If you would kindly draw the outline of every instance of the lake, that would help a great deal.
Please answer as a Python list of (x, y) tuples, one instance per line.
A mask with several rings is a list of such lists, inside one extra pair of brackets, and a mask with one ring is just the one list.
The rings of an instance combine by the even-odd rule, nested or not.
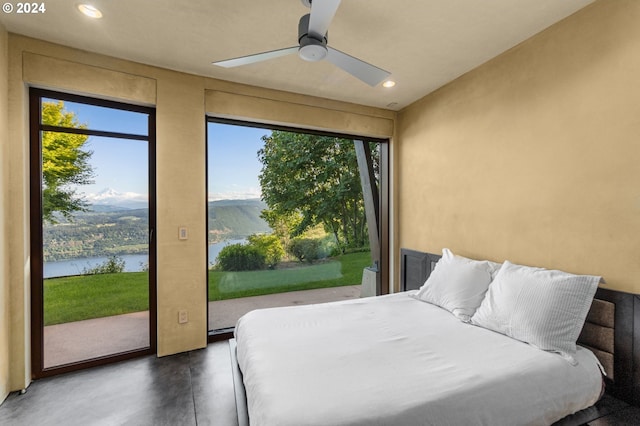
[[(109, 257), (91, 257), (89, 258), (78, 258), (44, 263), (44, 278), (48, 278), (77, 275), (81, 274), (85, 269), (89, 269), (106, 262)], [(125, 261), (125, 272), (136, 272), (141, 271), (148, 260), (148, 254), (126, 254), (118, 256)], [(209, 245), (208, 250), (208, 266), (211, 266), (215, 261), (222, 248), (230, 244), (245, 243), (244, 239), (229, 240)]]

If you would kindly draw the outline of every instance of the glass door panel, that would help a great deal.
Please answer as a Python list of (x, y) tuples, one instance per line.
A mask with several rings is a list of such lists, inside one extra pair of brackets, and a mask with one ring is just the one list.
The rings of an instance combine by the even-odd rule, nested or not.
[[(229, 121), (219, 122), (211, 119), (208, 123), (208, 264), (209, 331), (213, 333), (231, 330), (242, 313), (258, 308), (326, 302), (360, 297), (363, 269), (372, 265), (360, 173), (354, 141), (328, 135), (318, 135), (286, 130), (252, 127)], [(373, 157), (372, 175), (379, 180), (379, 143), (366, 144)]]
[(32, 108), (39, 107), (40, 119), (38, 124), (39, 176), (32, 177), (40, 182), (37, 195), (32, 193), (32, 204), (40, 204), (39, 218), (32, 218), (32, 229), (37, 231), (32, 246), (35, 262), (32, 270), (34, 295), (33, 299), (35, 348), (34, 369), (36, 374), (63, 367), (155, 350), (154, 311), (155, 250), (152, 239), (155, 214), (153, 199), (153, 173), (149, 173), (153, 160), (153, 110), (130, 111), (131, 106), (90, 104), (98, 101), (61, 94), (59, 98), (41, 95), (36, 90), (32, 95)]

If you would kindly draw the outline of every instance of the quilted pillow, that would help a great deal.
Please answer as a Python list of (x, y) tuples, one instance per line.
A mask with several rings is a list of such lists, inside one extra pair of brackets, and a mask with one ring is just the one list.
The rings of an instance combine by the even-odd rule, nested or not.
[(576, 343), (601, 278), (597, 276), (576, 275), (560, 271), (517, 265), (506, 260), (494, 280), (490, 285), (484, 300), (470, 320), (474, 324), (498, 332), (527, 343), (546, 351), (556, 352), (575, 365)]
[(496, 270), (499, 265), (492, 262), (472, 260), (461, 256), (454, 255), (450, 250), (445, 248), (442, 256), (424, 284), (413, 297), (418, 299), (441, 307), (449, 311), (465, 322), (469, 322), (471, 317), (480, 305)]

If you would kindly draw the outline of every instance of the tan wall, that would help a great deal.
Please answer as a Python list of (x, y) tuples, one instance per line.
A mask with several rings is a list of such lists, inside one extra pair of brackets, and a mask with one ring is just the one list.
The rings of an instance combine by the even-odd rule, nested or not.
[[(10, 359), (11, 389), (20, 389), (28, 384), (30, 375), (29, 356), (29, 259), (27, 86), (31, 85), (147, 105), (155, 105), (157, 113), (157, 147), (158, 327), (158, 354), (162, 356), (206, 346), (207, 332), (206, 309), (206, 273), (205, 114), (283, 124), (388, 138), (393, 132), (395, 113), (378, 109), (242, 85), (170, 71), (76, 50), (16, 35), (10, 34), (9, 116), (10, 144), (8, 157), (13, 165), (8, 173), (9, 179), (3, 186), (10, 191), (9, 207), (3, 222), (12, 224), (8, 237), (12, 262), (9, 274), (11, 293), (10, 307), (12, 341)], [(290, 119), (292, 108), (301, 108), (313, 112), (307, 116)], [(178, 229), (181, 225), (189, 228), (189, 241), (178, 241)], [(177, 324), (178, 310), (188, 310), (189, 324)]]
[(7, 225), (5, 218), (8, 205), (6, 198), (7, 167), (5, 149), (8, 144), (7, 120), (8, 116), (8, 98), (7, 93), (8, 71), (8, 33), (0, 23), (0, 403), (9, 393), (9, 346), (10, 342), (9, 311), (9, 301), (8, 266), (9, 262), (8, 241), (4, 236), (6, 235)]
[(640, 27), (640, 3), (636, 0), (617, 0), (597, 2), (401, 111), (398, 117), (398, 202), (399, 246), (437, 252), (445, 246), (470, 257), (505, 260), (604, 276), (609, 288), (640, 293)]

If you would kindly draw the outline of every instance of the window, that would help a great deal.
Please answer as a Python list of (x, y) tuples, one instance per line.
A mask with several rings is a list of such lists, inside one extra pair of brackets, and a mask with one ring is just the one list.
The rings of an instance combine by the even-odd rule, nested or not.
[[(342, 135), (312, 133), (297, 129), (265, 127), (243, 122), (209, 119), (207, 124), (208, 224), (208, 265), (209, 330), (213, 333), (231, 331), (240, 315), (258, 307), (313, 303), (360, 297), (363, 270), (376, 264), (381, 278), (386, 276), (386, 268), (381, 259), (389, 253), (386, 243), (380, 245), (380, 235), (387, 236), (386, 211), (380, 215), (386, 205), (387, 141), (360, 139)], [(379, 292), (388, 292), (388, 277)], [(368, 227), (367, 219), (374, 224), (372, 228)]]

